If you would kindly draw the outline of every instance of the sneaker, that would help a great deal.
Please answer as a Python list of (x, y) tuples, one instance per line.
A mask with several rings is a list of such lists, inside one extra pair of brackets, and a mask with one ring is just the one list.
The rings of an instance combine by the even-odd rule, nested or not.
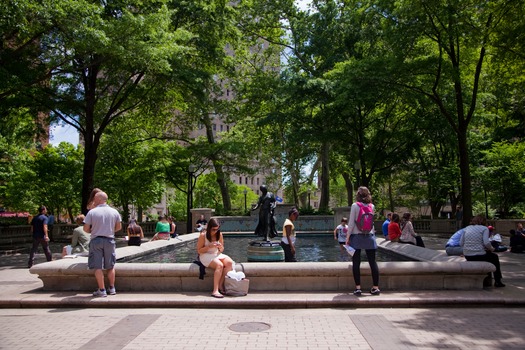
[(361, 296), (362, 292), (361, 289), (357, 289), (355, 290), (354, 290), (353, 294), (356, 296)]
[(107, 295), (106, 290), (102, 290), (98, 289), (94, 292), (93, 291), (93, 296), (98, 297), (107, 297)]
[(505, 287), (505, 283), (504, 285), (500, 280), (499, 282), (495, 282), (494, 286), (497, 288)]
[(371, 295), (380, 295), (380, 289), (378, 288), (372, 288), (370, 292)]
[(116, 295), (116, 290), (114, 286), (112, 288), (110, 285), (109, 291), (109, 295)]

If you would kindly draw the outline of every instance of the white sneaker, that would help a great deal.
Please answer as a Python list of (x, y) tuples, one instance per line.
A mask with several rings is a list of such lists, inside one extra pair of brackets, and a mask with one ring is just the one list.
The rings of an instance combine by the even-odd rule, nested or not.
[(107, 297), (107, 294), (105, 290), (103, 290), (97, 289), (92, 295), (96, 297)]
[(109, 294), (112, 295), (116, 295), (116, 290), (114, 286), (112, 287), (110, 287), (109, 290)]

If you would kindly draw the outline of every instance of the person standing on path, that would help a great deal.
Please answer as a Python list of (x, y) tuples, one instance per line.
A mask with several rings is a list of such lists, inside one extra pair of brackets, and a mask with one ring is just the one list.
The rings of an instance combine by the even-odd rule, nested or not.
[(47, 261), (52, 261), (52, 255), (49, 247), (48, 224), (48, 218), (46, 215), (48, 209), (44, 206), (40, 206), (38, 210), (39, 214), (32, 219), (31, 224), (31, 231), (33, 239), (33, 242), (29, 257), (28, 268), (32, 267), (34, 263), (34, 255), (36, 254), (39, 245), (42, 245)]
[(376, 259), (377, 242), (376, 242), (375, 231), (372, 224), (370, 232), (364, 233), (358, 226), (358, 219), (361, 208), (360, 205), (370, 207), (373, 215), (374, 209), (372, 202), (372, 197), (368, 187), (360, 186), (356, 194), (356, 202), (352, 203), (349, 219), (349, 230), (350, 234), (347, 238), (346, 245), (349, 245), (356, 250), (352, 257), (352, 268), (355, 285), (354, 295), (359, 296), (362, 294), (361, 287), (360, 273), (361, 255), (361, 249), (365, 249), (368, 261), (371, 269), (373, 285), (370, 291), (371, 295), (380, 295), (380, 290), (378, 286), (379, 280), (379, 271)]
[(122, 229), (121, 217), (117, 210), (110, 207), (107, 203), (108, 197), (106, 193), (102, 191), (95, 194), (93, 203), (94, 207), (87, 214), (84, 221), (84, 231), (91, 234), (88, 262), (88, 269), (95, 269), (95, 277), (97, 282), (98, 288), (93, 294), (93, 296), (100, 297), (106, 297), (107, 293), (105, 287), (103, 270), (106, 270), (109, 283), (109, 294), (112, 295), (116, 294), (115, 283), (115, 271), (116, 255), (115, 232)]
[(280, 245), (283, 249), (285, 257), (285, 262), (296, 262), (296, 251), (295, 247), (296, 239), (296, 233), (295, 229), (294, 222), (299, 216), (299, 211), (294, 207), (289, 210), (288, 216), (283, 225), (283, 235), (281, 240)]
[(339, 244), (340, 248), (340, 252), (342, 256), (347, 251), (344, 247), (348, 233), (348, 219), (345, 217), (343, 217), (340, 224), (338, 225), (334, 231), (334, 240), (337, 240)]

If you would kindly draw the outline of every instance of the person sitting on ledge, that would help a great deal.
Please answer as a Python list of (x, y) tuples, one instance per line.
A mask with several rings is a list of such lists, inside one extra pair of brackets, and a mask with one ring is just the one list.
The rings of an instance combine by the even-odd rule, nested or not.
[(463, 249), (460, 243), (461, 238), (464, 232), (463, 228), (455, 232), (450, 238), (447, 242), (445, 248), (446, 254), (449, 256), (463, 256)]
[(144, 234), (142, 228), (137, 224), (136, 219), (134, 219), (134, 218), (130, 220), (127, 230), (128, 244), (128, 246), (140, 246), (143, 238), (144, 238)]
[(90, 235), (83, 230), (83, 222), (85, 217), (82, 213), (75, 218), (75, 222), (80, 226), (74, 229), (73, 234), (71, 240), (71, 245), (64, 246), (62, 252), (62, 257), (67, 255), (78, 254), (84, 254), (89, 252)]
[(403, 214), (400, 226), (401, 230), (401, 235), (399, 238), (399, 243), (405, 243), (415, 245), (422, 247), (425, 247), (422, 238), (415, 233), (411, 220), (412, 216), (409, 212)]
[(392, 213), (392, 218), (388, 226), (388, 236), (390, 241), (394, 242), (398, 242), (401, 235), (401, 230), (399, 225), (400, 219), (399, 215), (396, 213)]
[(169, 240), (170, 238), (170, 225), (168, 221), (167, 220), (166, 216), (162, 215), (160, 217), (159, 215), (159, 220), (156, 225), (155, 232), (156, 232), (153, 238), (152, 237), (152, 241), (159, 240)]
[[(496, 267), (496, 271), (494, 273), (495, 287), (506, 287), (502, 282), (502, 274), (501, 272), (499, 258), (497, 254), (493, 253), (494, 249), (489, 240), (489, 230), (486, 224), (485, 216), (479, 215), (472, 218), (470, 225), (466, 227), (460, 241), (466, 261), (484, 261), (492, 263)], [(489, 272), (483, 283), (484, 287), (492, 286), (492, 273)]]
[(228, 272), (233, 270), (233, 260), (228, 255), (223, 254), (224, 248), (224, 243), (223, 236), (220, 231), (220, 226), (218, 222), (215, 218), (209, 219), (209, 221), (205, 230), (200, 233), (197, 243), (197, 252), (199, 256), (199, 260), (205, 267), (209, 267), (215, 270), (214, 275), (212, 297), (217, 298), (223, 298), (224, 290), (224, 284), (225, 278)]

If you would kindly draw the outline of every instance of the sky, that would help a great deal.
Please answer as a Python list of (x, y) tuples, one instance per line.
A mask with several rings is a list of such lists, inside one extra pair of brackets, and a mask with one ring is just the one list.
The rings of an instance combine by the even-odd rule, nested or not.
[(50, 142), (53, 146), (57, 146), (61, 142), (68, 142), (76, 146), (79, 142), (79, 135), (76, 129), (68, 125), (64, 126), (54, 126), (50, 128)]

